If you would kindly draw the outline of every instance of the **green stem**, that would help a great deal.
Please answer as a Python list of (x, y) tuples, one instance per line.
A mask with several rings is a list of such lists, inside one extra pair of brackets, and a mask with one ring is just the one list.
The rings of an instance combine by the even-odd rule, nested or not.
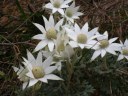
[(107, 70), (108, 68), (106, 58), (106, 56), (103, 57), (102, 70)]
[(67, 93), (66, 91), (67, 96), (68, 96), (70, 85), (70, 83), (73, 71), (73, 66), (70, 62), (66, 62), (67, 69), (68, 73), (68, 77), (66, 78), (68, 78), (67, 83), (68, 81), (67, 86)]

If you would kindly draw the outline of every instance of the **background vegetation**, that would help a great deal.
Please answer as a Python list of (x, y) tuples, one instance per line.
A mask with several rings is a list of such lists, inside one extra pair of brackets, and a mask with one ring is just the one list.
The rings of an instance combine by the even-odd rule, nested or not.
[[(0, 96), (31, 96), (30, 94), (34, 93), (30, 89), (23, 91), (21, 89), (22, 82), (18, 80), (15, 72), (13, 71), (12, 66), (18, 66), (22, 60), (21, 56), (26, 56), (26, 49), (34, 49), (37, 42), (32, 40), (31, 41), (31, 37), (40, 32), (33, 26), (31, 22), (37, 22), (43, 25), (42, 15), (48, 16), (46, 11), (42, 9), (42, 5), (49, 1), (47, 0), (1, 0), (0, 3)], [(107, 63), (110, 70), (103, 70), (100, 65), (102, 64), (102, 60), (99, 58), (94, 62), (90, 64), (88, 61), (92, 53), (89, 51), (86, 56), (83, 57), (83, 61), (77, 63), (82, 66), (74, 67), (74, 72), (71, 77), (68, 90), (64, 89), (59, 82), (52, 81), (47, 85), (43, 85), (40, 90), (37, 91), (37, 96), (128, 96), (128, 63), (126, 60), (118, 62), (116, 62), (116, 58), (108, 54), (107, 59)], [(119, 37), (123, 42), (128, 36), (128, 0), (76, 0), (76, 4), (80, 6), (80, 10), (84, 13), (80, 20), (76, 21), (81, 25), (85, 23), (85, 22), (89, 22), (90, 27), (93, 28), (99, 26), (100, 32), (108, 31), (111, 38), (112, 37)], [(54, 89), (50, 89), (52, 85)], [(66, 74), (64, 71), (62, 75)], [(87, 49), (82, 52), (87, 51)]]

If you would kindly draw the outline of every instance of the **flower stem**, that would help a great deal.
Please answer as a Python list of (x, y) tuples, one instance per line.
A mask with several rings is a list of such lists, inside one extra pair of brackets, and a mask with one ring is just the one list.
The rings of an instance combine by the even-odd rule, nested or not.
[(106, 58), (106, 56), (103, 57), (102, 70), (105, 71), (108, 69)]

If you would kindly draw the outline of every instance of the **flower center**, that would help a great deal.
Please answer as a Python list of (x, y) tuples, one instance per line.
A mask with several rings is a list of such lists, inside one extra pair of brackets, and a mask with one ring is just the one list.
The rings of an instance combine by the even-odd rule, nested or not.
[(60, 8), (60, 4), (61, 5), (59, 1), (60, 0), (56, 0), (55, 2), (54, 0), (53, 6), (56, 8)]
[(56, 34), (57, 36), (56, 30), (54, 28), (50, 28), (46, 33), (47, 38), (50, 39), (56, 39)]
[(108, 40), (104, 39), (105, 40), (101, 40), (99, 41), (101, 49), (102, 48), (106, 48), (109, 44)]
[(122, 50), (122, 54), (124, 55), (128, 55), (128, 48), (126, 48)]
[(86, 43), (87, 39), (87, 36), (84, 34), (79, 34), (77, 37), (77, 41), (78, 43), (82, 43), (82, 44)]
[(44, 77), (45, 73), (43, 68), (39, 66), (37, 66), (33, 68), (32, 71), (33, 74), (36, 79)]
[(67, 9), (66, 14), (68, 17), (72, 17), (73, 14), (71, 10), (68, 10)]
[(58, 52), (63, 51), (64, 51), (65, 47), (64, 45), (64, 41), (62, 41), (59, 45), (58, 43), (57, 50)]

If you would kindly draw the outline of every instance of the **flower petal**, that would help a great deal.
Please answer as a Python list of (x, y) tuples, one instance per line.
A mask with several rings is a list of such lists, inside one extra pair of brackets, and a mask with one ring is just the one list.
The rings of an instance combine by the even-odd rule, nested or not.
[(106, 50), (102, 49), (101, 52), (101, 57), (103, 58), (105, 56), (106, 52)]
[(84, 33), (88, 32), (88, 23), (85, 23), (84, 26), (83, 26), (81, 31)]
[(45, 78), (45, 75), (44, 77), (39, 79), (41, 81), (45, 83), (48, 83), (47, 78)]
[(37, 83), (39, 81), (35, 79), (31, 79), (29, 82), (28, 88), (29, 87), (30, 87)]
[(37, 23), (33, 23), (43, 34), (46, 33), (46, 32), (43, 26)]
[(27, 52), (27, 56), (28, 60), (32, 65), (32, 67), (35, 63), (36, 65), (36, 61), (34, 57), (30, 51), (28, 49)]
[(22, 88), (23, 90), (27, 87), (28, 83), (29, 82), (24, 82)]
[(47, 40), (42, 40), (44, 41), (40, 41), (34, 50), (34, 52), (38, 51), (42, 49), (48, 44)]
[(44, 69), (50, 66), (52, 62), (53, 58), (53, 56), (52, 58), (51, 56), (47, 58), (43, 63), (43, 67)]
[(58, 9), (58, 12), (63, 15), (64, 15), (64, 13), (63, 9)]
[(57, 66), (49, 66), (51, 67), (47, 67), (45, 70), (45, 74), (49, 74), (53, 72), (53, 71), (57, 69)]
[(123, 59), (124, 57), (121, 53), (118, 57), (117, 61), (119, 61)]
[(40, 51), (37, 56), (36, 61), (37, 66), (41, 66), (42, 64), (42, 52)]
[(39, 34), (34, 36), (33, 35), (32, 39), (44, 40), (45, 39), (45, 35), (43, 34)]
[(51, 52), (52, 52), (54, 48), (54, 44), (53, 41), (49, 41), (48, 43), (48, 47)]
[(110, 39), (109, 42), (110, 44), (117, 40), (119, 38), (117, 37)]
[(52, 80), (63, 80), (63, 79), (53, 74), (47, 74), (49, 75), (45, 75), (45, 78)]
[(69, 44), (72, 48), (78, 47), (78, 46), (77, 42), (73, 41), (70, 41)]
[(98, 57), (101, 53), (101, 51), (100, 50), (96, 50), (93, 54), (92, 59), (91, 57), (91, 61), (92, 61)]

